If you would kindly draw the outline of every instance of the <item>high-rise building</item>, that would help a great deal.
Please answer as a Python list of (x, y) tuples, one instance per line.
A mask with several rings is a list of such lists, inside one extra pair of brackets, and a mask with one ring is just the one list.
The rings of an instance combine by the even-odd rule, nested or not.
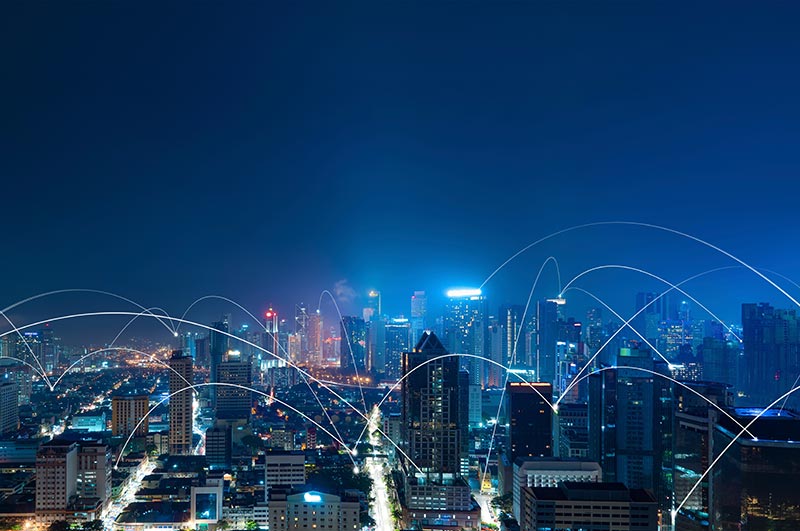
[[(473, 356), (484, 357), (486, 349), (488, 323), (487, 302), (480, 289), (452, 289), (447, 292), (447, 299), (443, 323), (444, 339), (444, 344), (448, 351), (455, 354), (468, 354)], [(460, 361), (461, 366), (470, 372), (470, 384), (481, 386), (484, 369), (482, 362), (474, 357), (467, 357)]]
[(619, 351), (618, 362), (619, 367), (634, 367), (608, 370), (589, 375), (589, 458), (602, 464), (605, 481), (619, 481), (632, 488), (652, 489), (662, 510), (670, 510), (672, 493), (673, 395), (671, 382), (652, 373), (670, 375), (666, 363), (654, 360), (650, 351), (624, 348)]
[(553, 413), (551, 408), (552, 394), (552, 385), (548, 383), (529, 383), (508, 381), (506, 391), (508, 401), (510, 457), (512, 463), (519, 457), (553, 457)]
[(112, 395), (112, 435), (126, 437), (135, 431), (134, 436), (139, 437), (147, 436), (149, 429), (149, 419), (147, 414), (149, 409), (149, 394), (138, 390), (122, 390)]
[(193, 381), (193, 365), (191, 356), (184, 356), (182, 351), (177, 350), (172, 353), (169, 363), (171, 368), (169, 382), (170, 397), (169, 404), (170, 427), (169, 432), (170, 455), (188, 455), (192, 453), (193, 415), (193, 392), (191, 388), (187, 388)]
[(684, 513), (691, 512), (699, 520), (708, 519), (709, 501), (708, 478), (692, 491), (698, 480), (708, 469), (711, 436), (719, 411), (709, 404), (709, 400), (721, 408), (733, 407), (733, 395), (730, 386), (723, 383), (709, 382), (687, 382), (690, 389), (680, 386), (675, 386), (675, 430), (673, 447), (674, 461), (673, 465), (674, 488), (676, 504), (686, 499), (683, 505)]
[(386, 373), (386, 327), (387, 323), (385, 317), (374, 316), (366, 323), (367, 327), (367, 366), (371, 372), (381, 374)]
[[(713, 432), (709, 458), (712, 462), (720, 457), (709, 475), (710, 517), (712, 529), (762, 531), (800, 529), (800, 506), (798, 502), (797, 479), (800, 474), (800, 418), (795, 412), (777, 408), (763, 412), (763, 408), (739, 408), (729, 411), (739, 424), (746, 425), (756, 420), (749, 429), (756, 439), (744, 435), (734, 440), (741, 430), (740, 426), (726, 416), (720, 414)], [(755, 420), (758, 414), (763, 415)]]
[(741, 349), (738, 342), (727, 340), (721, 338), (705, 337), (699, 351), (702, 360), (703, 374), (704, 379), (714, 382), (718, 382), (733, 385), (737, 383), (739, 360)]
[(79, 445), (77, 457), (78, 464), (77, 469), (77, 493), (80, 498), (96, 498), (100, 500), (102, 506), (104, 507), (111, 501), (112, 485), (112, 459), (111, 448), (99, 441), (81, 441)]
[(65, 519), (67, 507), (77, 498), (78, 454), (78, 444), (74, 442), (65, 442), (56, 439), (42, 445), (37, 453), (36, 462), (36, 490), (35, 507), (37, 523), (46, 525), (58, 520)]
[(365, 322), (369, 322), (374, 319), (382, 317), (381, 298), (381, 292), (376, 290), (371, 290), (368, 294), (366, 305), (363, 310), (363, 318)]
[(18, 401), (19, 391), (19, 387), (17, 383), (12, 381), (3, 381), (0, 385), (0, 435), (16, 432), (19, 426), (19, 406)]
[(411, 325), (411, 344), (416, 344), (419, 340), (423, 332), (427, 326), (427, 299), (425, 291), (415, 291), (411, 298), (411, 308), (410, 313), (411, 317), (410, 321)]
[(294, 334), (299, 342), (299, 355), (295, 363), (308, 364), (309, 342), (309, 317), (308, 310), (305, 304), (301, 302), (295, 306)]
[(308, 358), (307, 362), (312, 366), (319, 366), (322, 362), (323, 321), (319, 308), (309, 316), (308, 325)]
[[(503, 351), (504, 355), (502, 362), (505, 366), (528, 369), (529, 367), (529, 358), (527, 350), (526, 329), (522, 320), (525, 313), (525, 307), (520, 305), (505, 305), (500, 307), (498, 314), (498, 319), (502, 324), (503, 334)], [(530, 316), (526, 316), (527, 321)]]
[(588, 458), (588, 403), (571, 403), (563, 402), (559, 405), (557, 418), (557, 426), (554, 432), (554, 454), (564, 459), (576, 458), (581, 459)]
[[(800, 325), (796, 310), (786, 310), (776, 309), (766, 303), (742, 305), (743, 343), (744, 353), (743, 357), (745, 369), (741, 375), (741, 389), (746, 395), (741, 402), (743, 405), (762, 406), (767, 404), (790, 389), (800, 373)], [(789, 397), (789, 405), (800, 403), (796, 397)]]
[(342, 342), (340, 348), (340, 369), (342, 374), (363, 376), (367, 373), (366, 360), (366, 323), (362, 318), (353, 316), (343, 316), (341, 324), (341, 334)]
[(206, 452), (206, 459), (208, 464), (211, 469), (221, 469), (225, 470), (230, 469), (232, 462), (232, 429), (230, 425), (219, 424), (206, 430), (206, 440), (205, 444)]
[(249, 360), (242, 356), (241, 352), (236, 350), (229, 350), (218, 367), (218, 382), (223, 385), (215, 386), (217, 398), (215, 411), (217, 419), (234, 420), (249, 420), (252, 408), (252, 392), (248, 389), (252, 383), (252, 366)]
[[(218, 382), (218, 367), (229, 348), (230, 339), (228, 335), (229, 331), (229, 317), (224, 315), (222, 320), (217, 322), (212, 323), (209, 333), (210, 367), (210, 382), (214, 383)], [(212, 404), (215, 404), (216, 398), (216, 387), (211, 387), (209, 392), (212, 400)]]
[(553, 384), (556, 377), (556, 347), (558, 339), (558, 324), (559, 314), (558, 309), (561, 299), (537, 300), (535, 320), (536, 325), (535, 332), (536, 343), (534, 352), (531, 361), (531, 368), (535, 371), (536, 381)]
[(505, 349), (504, 351), (506, 337), (505, 332), (505, 327), (501, 320), (493, 318), (489, 318), (490, 323), (487, 329), (488, 345), (488, 352), (489, 358), (495, 363), (487, 363), (483, 383), (484, 388), (491, 388), (495, 389), (503, 386), (504, 378), (503, 366), (508, 366), (505, 362)]
[(411, 349), (411, 325), (407, 319), (401, 318), (396, 318), (390, 320), (385, 327), (385, 378), (388, 380), (398, 380), (402, 375), (402, 363), (403, 353)]
[(403, 521), (406, 526), (419, 526), (426, 529), (442, 529), (444, 518), (460, 527), (474, 528), (480, 526), (479, 509), (472, 501), (469, 486), (462, 476), (462, 441), (465, 410), (460, 402), (463, 395), (459, 388), (459, 365), (457, 357), (441, 357), (448, 352), (435, 334), (425, 331), (414, 349), (404, 355), (403, 372), (407, 376), (402, 389), (402, 439), (405, 455), (400, 459), (405, 478), (402, 488)]
[(4, 382), (16, 382), (18, 386), (18, 403), (20, 406), (30, 404), (31, 395), (33, 391), (33, 381), (31, 368), (14, 360), (8, 359), (0, 358), (0, 380)]

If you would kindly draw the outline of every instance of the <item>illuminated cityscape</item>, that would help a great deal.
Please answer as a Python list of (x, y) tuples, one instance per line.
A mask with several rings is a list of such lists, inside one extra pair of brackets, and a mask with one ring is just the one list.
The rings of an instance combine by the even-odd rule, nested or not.
[(0, 531), (799, 531), (800, 516), (800, 260), (798, 253), (800, 4), (719, 4), (487, 2), (52, 2), (0, 4), (4, 84), (0, 167), (4, 232), (0, 310)]

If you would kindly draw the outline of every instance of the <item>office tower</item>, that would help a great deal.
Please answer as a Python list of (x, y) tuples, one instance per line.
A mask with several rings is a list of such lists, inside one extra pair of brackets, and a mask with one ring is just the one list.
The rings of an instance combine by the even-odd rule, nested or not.
[(342, 374), (347, 375), (354, 375), (365, 376), (367, 371), (366, 362), (366, 323), (362, 318), (351, 316), (343, 316), (341, 324), (341, 334), (342, 342), (340, 348), (340, 369)]
[[(797, 479), (800, 473), (800, 415), (776, 407), (763, 414), (749, 429), (757, 441), (745, 435), (738, 438), (719, 460), (710, 473), (710, 518), (713, 529), (759, 531), (800, 529), (800, 508), (798, 504)], [(724, 415), (719, 415), (712, 437), (710, 460), (715, 460), (741, 430), (740, 426)], [(742, 425), (748, 425), (764, 408), (738, 408), (729, 412)]]
[[(711, 436), (719, 411), (708, 403), (703, 397), (723, 408), (733, 407), (733, 395), (730, 386), (723, 383), (707, 382), (693, 382), (688, 384), (691, 390), (678, 386), (674, 386), (675, 400), (675, 430), (673, 447), (674, 461), (674, 479), (675, 503), (678, 504), (687, 497), (699, 479), (708, 469)], [(708, 477), (692, 493), (683, 506), (683, 516), (689, 513), (698, 520), (707, 519), (709, 511)]]
[(169, 406), (170, 426), (169, 433), (170, 455), (188, 455), (192, 453), (193, 414), (193, 390), (187, 387), (193, 382), (193, 365), (191, 357), (183, 355), (182, 351), (177, 350), (172, 353), (169, 363), (171, 369), (169, 379), (169, 387), (170, 393)]
[(522, 505), (520, 523), (520, 531), (578, 530), (585, 531), (618, 531), (657, 530), (659, 526), (657, 503), (649, 491), (642, 489), (628, 489), (624, 484), (614, 483), (561, 482), (558, 487), (526, 487), (522, 489)]
[(536, 325), (536, 345), (531, 367), (536, 373), (536, 381), (553, 384), (556, 374), (556, 345), (558, 338), (558, 310), (559, 302), (555, 300), (539, 300), (536, 305), (535, 321)]
[(376, 290), (371, 290), (368, 294), (366, 305), (363, 310), (363, 318), (365, 322), (369, 322), (373, 319), (378, 318), (382, 316), (381, 299), (381, 293)]
[(122, 390), (112, 395), (112, 435), (126, 437), (136, 430), (134, 434), (135, 437), (147, 436), (149, 429), (149, 417), (147, 414), (149, 410), (149, 394), (136, 390)]
[(590, 350), (592, 355), (603, 345), (607, 338), (603, 324), (602, 310), (599, 308), (592, 308), (587, 311), (586, 320), (585, 341)]
[(56, 369), (59, 365), (59, 346), (60, 340), (56, 337), (55, 337), (53, 329), (48, 324), (38, 332), (41, 342), (41, 361), (46, 371), (50, 372)]
[(659, 337), (656, 343), (650, 343), (657, 347), (662, 355), (671, 361), (678, 361), (683, 357), (692, 356), (692, 340), (691, 331), (686, 325), (685, 321), (679, 320), (667, 320), (659, 323)]
[(309, 316), (308, 327), (308, 363), (312, 366), (319, 366), (322, 362), (323, 321), (320, 311), (318, 309)]
[(339, 496), (318, 491), (310, 490), (303, 492), (296, 492), (291, 489), (276, 489), (267, 497), (268, 503), (269, 527), (270, 531), (308, 530), (319, 531), (348, 531), (361, 528), (360, 517), (360, 504), (357, 497)]
[(205, 441), (207, 463), (211, 469), (221, 469), (226, 470), (230, 469), (232, 461), (232, 429), (230, 425), (218, 424), (206, 430), (206, 443)]
[(411, 309), (410, 313), (411, 317), (411, 344), (416, 344), (419, 340), (423, 332), (427, 326), (427, 299), (425, 291), (415, 291), (411, 298)]
[(487, 363), (484, 375), (484, 388), (497, 388), (502, 387), (505, 379), (505, 374), (503, 370), (503, 366), (507, 366), (505, 363), (505, 327), (499, 320), (490, 318), (489, 320), (490, 324), (487, 330), (488, 342), (488, 350), (489, 358), (496, 363)]
[[(486, 351), (488, 321), (487, 302), (480, 289), (452, 289), (447, 292), (447, 300), (443, 321), (444, 343), (449, 352), (456, 354), (469, 354), (474, 356), (483, 357)], [(484, 369), (483, 362), (473, 357), (467, 357), (460, 361), (462, 367), (469, 371), (471, 384), (480, 386)]]
[(228, 420), (249, 420), (252, 408), (252, 392), (248, 389), (252, 383), (252, 366), (249, 360), (236, 350), (229, 350), (218, 367), (218, 379), (220, 384), (227, 384), (216, 386), (216, 418)]
[(111, 500), (112, 486), (112, 472), (113, 466), (111, 448), (99, 441), (80, 441), (77, 457), (77, 493), (80, 498), (98, 498), (104, 508)]
[(553, 413), (551, 408), (552, 394), (552, 386), (548, 383), (528, 383), (516, 381), (508, 381), (506, 388), (506, 393), (508, 402), (509, 426), (510, 458), (512, 463), (519, 457), (551, 457), (553, 453)]
[(655, 345), (659, 337), (659, 324), (671, 317), (667, 315), (666, 307), (666, 299), (668, 295), (660, 297), (661, 293), (647, 292), (639, 292), (636, 296), (636, 313), (645, 308), (630, 324), (649, 341)]
[[(287, 355), (281, 348), (279, 341), (280, 332), (279, 327), (279, 320), (277, 312), (271, 307), (264, 313), (264, 323), (265, 331), (264, 338), (261, 346), (271, 353), (283, 358)], [(275, 358), (266, 353), (263, 358), (269, 363)]]
[[(503, 343), (504, 358), (501, 362), (504, 366), (522, 368), (530, 368), (525, 333), (525, 326), (522, 320), (526, 309), (520, 305), (505, 305), (500, 307), (498, 314), (504, 332)], [(525, 320), (529, 320), (529, 315)]]
[(188, 355), (192, 357), (197, 362), (197, 342), (198, 336), (197, 332), (187, 331), (189, 332), (182, 333), (180, 337), (180, 349)]
[(564, 481), (581, 482), (600, 482), (602, 478), (602, 470), (599, 464), (594, 462), (545, 458), (528, 458), (520, 457), (513, 462), (512, 513), (517, 521), (521, 521), (522, 497), (522, 489), (526, 487), (557, 487), (559, 483)]
[(720, 338), (708, 337), (704, 337), (702, 346), (699, 350), (699, 355), (702, 359), (703, 372), (703, 376), (705, 380), (733, 385), (736, 385), (737, 381), (739, 360), (741, 350), (738, 341), (731, 341)]
[(15, 342), (15, 353), (13, 356), (29, 363), (34, 367), (41, 368), (47, 371), (44, 362), (42, 352), (42, 342), (40, 333), (33, 331), (26, 331), (20, 336), (18, 335)]
[(12, 381), (5, 381), (0, 384), (0, 435), (4, 435), (16, 432), (19, 426), (19, 404), (18, 406), (19, 387), (17, 383)]
[(199, 367), (210, 367), (210, 339), (209, 334), (201, 337), (197, 337), (194, 342), (195, 344), (195, 364)]
[(374, 316), (366, 323), (367, 329), (367, 343), (366, 347), (367, 353), (367, 360), (366, 365), (371, 372), (379, 374), (384, 374), (386, 370), (386, 320), (384, 317)]
[(300, 486), (306, 484), (305, 460), (305, 456), (304, 452), (298, 451), (267, 451), (265, 455), (265, 492), (266, 500), (269, 501), (269, 493), (270, 489), (276, 486)]
[(562, 402), (558, 408), (558, 413), (556, 417), (557, 427), (555, 431), (554, 454), (564, 459), (573, 458), (583, 459), (588, 458), (589, 435), (588, 430), (588, 403), (568, 403)]
[(42, 445), (37, 453), (36, 460), (36, 488), (35, 509), (37, 523), (44, 525), (50, 524), (54, 521), (65, 519), (67, 508), (77, 496), (78, 452), (78, 444), (74, 442), (65, 442), (57, 439)]
[[(758, 304), (742, 304), (744, 363), (741, 390), (747, 395), (742, 401), (742, 405), (764, 406), (790, 389), (800, 372), (800, 331), (796, 309), (786, 310), (776, 309), (766, 303)], [(798, 403), (798, 399), (794, 397), (789, 399), (789, 404)]]
[(30, 404), (31, 395), (33, 391), (33, 384), (32, 371), (29, 367), (11, 359), (4, 358), (0, 358), (0, 381), (5, 382), (15, 382), (18, 386), (18, 403), (20, 406)]
[(654, 360), (650, 351), (624, 348), (619, 351), (618, 362), (619, 367), (634, 367), (607, 370), (593, 374), (589, 377), (589, 458), (602, 464), (605, 481), (619, 481), (632, 488), (644, 488), (653, 490), (660, 507), (668, 511), (671, 505), (672, 474), (673, 395), (671, 382), (652, 373), (669, 375), (667, 364)]
[(308, 340), (309, 316), (307, 308), (304, 303), (295, 305), (294, 333), (299, 343), (299, 357), (295, 360), (297, 363), (306, 364), (308, 361)]
[(403, 353), (410, 351), (412, 329), (409, 320), (401, 318), (397, 318), (389, 320), (385, 327), (385, 364), (386, 370), (385, 379), (392, 381), (397, 381), (402, 375), (402, 363)]
[(469, 486), (461, 474), (463, 408), (458, 404), (461, 396), (459, 389), (459, 365), (457, 357), (442, 357), (447, 351), (434, 333), (426, 331), (412, 351), (405, 354), (403, 364), (404, 375), (408, 375), (402, 388), (403, 443), (405, 454), (400, 461), (405, 477), (403, 489), (403, 522), (407, 527), (418, 526), (428, 529), (438, 529), (443, 516), (460, 527), (474, 528), (479, 525), (479, 510), (472, 505)]
[[(209, 332), (210, 366), (210, 382), (214, 383), (218, 382), (218, 367), (229, 348), (230, 339), (228, 335), (229, 331), (229, 320), (227, 316), (223, 316), (223, 320), (211, 324), (212, 328)], [(216, 389), (212, 386), (209, 392), (212, 400), (212, 404), (215, 404), (216, 396)]]

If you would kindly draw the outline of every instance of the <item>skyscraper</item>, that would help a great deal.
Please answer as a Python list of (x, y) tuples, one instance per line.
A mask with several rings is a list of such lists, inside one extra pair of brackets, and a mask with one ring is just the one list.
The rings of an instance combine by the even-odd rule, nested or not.
[(235, 420), (249, 420), (252, 404), (252, 392), (241, 387), (249, 387), (252, 383), (252, 366), (249, 360), (236, 350), (229, 350), (220, 364), (218, 370), (219, 384), (230, 384), (217, 386), (216, 419)]
[(422, 333), (427, 326), (426, 318), (427, 312), (427, 299), (425, 291), (415, 291), (411, 298), (411, 321), (411, 343), (416, 344), (421, 337)]
[(518, 457), (548, 457), (553, 456), (553, 417), (550, 405), (552, 400), (552, 385), (548, 383), (529, 383), (514, 381), (508, 381), (506, 391), (509, 403), (509, 438), (511, 463), (515, 462)]
[[(795, 309), (787, 310), (776, 309), (766, 303), (758, 304), (742, 304), (742, 311), (744, 361), (745, 369), (741, 375), (741, 389), (746, 395), (741, 404), (755, 406), (764, 406), (790, 389), (800, 373), (800, 323)], [(789, 403), (798, 403), (798, 399), (790, 396)]]
[(65, 519), (67, 506), (77, 497), (78, 453), (78, 444), (74, 442), (65, 442), (57, 439), (41, 445), (36, 457), (36, 490), (35, 507), (37, 523), (46, 525), (58, 520)]
[(17, 383), (12, 381), (6, 381), (0, 384), (0, 435), (8, 434), (16, 431), (19, 426), (19, 407), (18, 403), (19, 387)]
[(376, 290), (371, 290), (368, 294), (367, 303), (363, 310), (363, 317), (366, 322), (369, 322), (374, 319), (381, 317), (382, 313), (381, 302), (381, 292)]
[(556, 373), (556, 345), (558, 338), (558, 300), (539, 300), (536, 305), (536, 345), (531, 367), (535, 372), (537, 381), (551, 384), (555, 381)]
[(340, 368), (342, 374), (349, 375), (355, 375), (357, 371), (360, 377), (365, 375), (367, 370), (366, 363), (366, 323), (362, 318), (353, 316), (343, 316), (341, 324)]
[(403, 371), (407, 378), (402, 390), (403, 443), (406, 455), (401, 458), (401, 465), (405, 473), (403, 496), (404, 523), (408, 526), (417, 525), (430, 530), (441, 524), (442, 516), (462, 527), (477, 527), (479, 523), (468, 485), (461, 475), (462, 441), (465, 409), (459, 404), (460, 398), (458, 357), (438, 358), (448, 353), (437, 336), (430, 332), (425, 332), (413, 350), (404, 355)]
[(617, 365), (636, 369), (621, 368), (616, 370), (606, 370), (589, 376), (589, 427), (590, 447), (589, 458), (600, 463), (603, 469), (605, 481), (619, 481), (632, 488), (652, 489), (661, 508), (667, 510), (671, 507), (672, 477), (673, 394), (671, 382), (652, 373), (670, 374), (666, 363), (654, 360), (650, 350), (620, 349)]
[(386, 379), (391, 380), (398, 380), (402, 375), (402, 363), (403, 353), (407, 352), (410, 348), (411, 327), (408, 319), (393, 319), (385, 325), (385, 357)]
[[(218, 367), (225, 353), (229, 348), (229, 320), (227, 316), (223, 316), (223, 320), (212, 323), (212, 329), (209, 333), (210, 365), (210, 382), (214, 383), (218, 381)], [(209, 392), (213, 403), (216, 403), (216, 388), (212, 386)]]
[(170, 424), (169, 435), (170, 455), (188, 455), (192, 453), (193, 414), (193, 390), (186, 387), (193, 382), (193, 365), (191, 356), (184, 356), (182, 351), (177, 350), (172, 353), (169, 363), (171, 368), (169, 382), (169, 388), (171, 396), (169, 402), (169, 408)]

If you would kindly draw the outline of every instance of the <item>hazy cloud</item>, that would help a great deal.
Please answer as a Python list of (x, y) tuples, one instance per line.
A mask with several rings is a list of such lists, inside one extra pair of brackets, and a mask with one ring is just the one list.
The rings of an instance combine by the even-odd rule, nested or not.
[(333, 291), (338, 303), (352, 303), (356, 297), (357, 293), (355, 289), (350, 285), (347, 279), (341, 279), (334, 284)]

